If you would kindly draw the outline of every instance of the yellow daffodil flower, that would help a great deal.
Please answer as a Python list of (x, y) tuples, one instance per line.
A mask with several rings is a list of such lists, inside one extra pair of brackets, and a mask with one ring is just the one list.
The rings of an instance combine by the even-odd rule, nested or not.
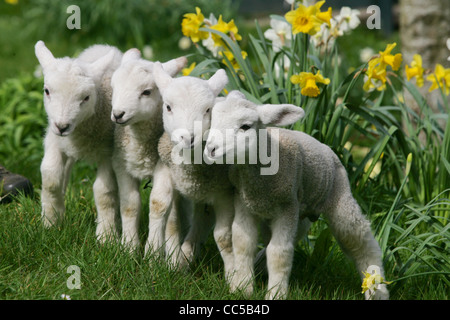
[(18, 0), (5, 0), (6, 3), (13, 5), (17, 5), (18, 4)]
[(384, 280), (384, 279), (380, 274), (376, 272), (372, 273), (362, 271), (363, 275), (365, 276), (363, 280), (362, 287), (362, 291), (363, 295), (368, 289), (369, 291), (372, 295), (375, 291), (379, 289), (379, 285), (382, 284), (389, 284), (393, 282), (388, 282)]
[(364, 90), (369, 91), (375, 88), (380, 91), (385, 90), (386, 86), (386, 76), (387, 74), (386, 69), (389, 65), (395, 72), (399, 69), (402, 62), (402, 55), (399, 53), (392, 56), (391, 52), (395, 47), (397, 43), (388, 44), (384, 51), (380, 51), (378, 56), (369, 61), (368, 68), (366, 72), (367, 78), (365, 83), (363, 87)]
[(449, 95), (450, 91), (450, 68), (445, 69), (441, 64), (436, 64), (434, 73), (430, 74), (426, 79), (432, 83), (432, 84), (429, 89), (430, 92), (441, 87), (445, 95)]
[(413, 61), (411, 62), (411, 66), (405, 65), (405, 70), (408, 82), (412, 78), (416, 77), (416, 83), (418, 87), (422, 87), (424, 82), (424, 80), (423, 76), (424, 70), (422, 66), (422, 58), (419, 54), (415, 54), (413, 57)]
[[(211, 29), (219, 31), (230, 36), (232, 40), (238, 41), (242, 39), (241, 35), (238, 34), (238, 29), (234, 22), (234, 18), (229, 22), (228, 23), (223, 21), (222, 15), (220, 15), (218, 20), (216, 24), (210, 27)], [(214, 42), (215, 46), (220, 46), (225, 47), (225, 46), (220, 36), (213, 33), (212, 34), (212, 38)]]
[(391, 43), (393, 44), (388, 44), (384, 52), (379, 52), (381, 65), (382, 67), (386, 68), (385, 64), (386, 65), (389, 65), (394, 71), (398, 70), (401, 64), (402, 60), (402, 56), (400, 53), (393, 55), (392, 56), (391, 51), (395, 48), (396, 44), (397, 43)]
[(299, 84), (301, 88), (301, 94), (310, 97), (316, 97), (320, 94), (320, 90), (316, 83), (321, 83), (327, 85), (330, 83), (330, 79), (325, 78), (321, 75), (320, 70), (315, 74), (308, 72), (302, 72), (298, 75), (291, 75), (290, 81), (294, 84)]
[(366, 72), (367, 78), (365, 83), (364, 84), (363, 88), (365, 91), (369, 91), (376, 88), (376, 89), (380, 91), (385, 90), (386, 86), (386, 69), (379, 66), (380, 62), (379, 63), (379, 58), (375, 58), (370, 61), (369, 62), (368, 68)]
[(192, 71), (195, 68), (196, 64), (195, 62), (193, 63), (187, 68), (183, 68), (182, 71), (182, 75), (184, 76), (188, 76)]
[[(219, 52), (219, 55), (223, 56), (221, 57), (226, 57), (231, 63), (234, 69), (237, 70), (239, 69), (239, 65), (235, 58), (233, 54), (230, 50), (224, 50)], [(242, 54), (243, 59), (246, 59), (248, 55), (246, 51), (241, 51), (241, 56)], [(223, 58), (222, 63), (226, 64), (226, 60), (224, 59)]]
[(331, 14), (332, 10), (330, 6), (327, 11), (323, 12), (320, 11), (320, 7), (326, 2), (324, 1), (320, 1), (315, 4), (307, 7), (300, 3), (299, 6), (296, 10), (292, 10), (286, 13), (285, 16), (286, 20), (292, 25), (292, 33), (296, 34), (300, 32), (305, 33), (312, 35), (316, 34), (320, 30), (320, 26), (324, 23), (330, 24)]
[(196, 7), (196, 13), (189, 13), (185, 14), (181, 24), (182, 28), (182, 32), (186, 37), (190, 37), (193, 42), (195, 43), (208, 38), (209, 35), (208, 32), (198, 30), (203, 26), (204, 22), (204, 17), (201, 12), (200, 8)]
[(320, 11), (321, 6), (326, 2), (324, 1), (318, 1), (314, 6), (316, 10), (316, 17), (324, 23), (328, 24), (330, 27), (330, 21), (332, 17), (332, 8), (328, 6), (328, 10), (323, 12)]

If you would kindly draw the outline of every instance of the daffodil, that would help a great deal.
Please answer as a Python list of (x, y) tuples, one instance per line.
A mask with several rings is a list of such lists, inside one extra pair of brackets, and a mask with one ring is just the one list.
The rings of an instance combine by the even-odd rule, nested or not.
[(345, 32), (343, 33), (350, 31), (354, 29), (360, 24), (360, 20), (359, 17), (360, 11), (355, 9), (351, 9), (350, 7), (343, 6), (340, 10), (340, 14), (336, 16), (337, 23), (338, 21), (340, 31)]
[(5, 0), (6, 3), (13, 5), (17, 5), (18, 4), (18, 0)]
[(196, 64), (195, 62), (193, 63), (187, 68), (183, 68), (182, 71), (182, 75), (184, 76), (188, 76), (192, 71), (195, 68)]
[(393, 44), (388, 44), (384, 52), (379, 52), (380, 56), (380, 60), (381, 66), (385, 68), (385, 65), (389, 65), (395, 71), (397, 71), (400, 67), (402, 60), (402, 55), (399, 53), (392, 55), (391, 52), (395, 47), (397, 43), (391, 43)]
[(292, 38), (292, 34), (291, 27), (287, 22), (276, 19), (271, 18), (270, 23), (271, 28), (267, 29), (264, 33), (265, 38), (272, 41), (272, 44), (274, 52), (279, 52), (283, 46), (290, 46), (290, 42)]
[(422, 87), (424, 82), (424, 80), (423, 76), (424, 70), (422, 66), (422, 58), (419, 54), (415, 54), (413, 57), (413, 61), (411, 62), (411, 66), (405, 65), (405, 70), (408, 82), (412, 78), (416, 77), (416, 83), (418, 87)]
[(370, 60), (366, 74), (365, 82), (363, 88), (366, 91), (370, 91), (376, 89), (380, 91), (385, 90), (386, 86), (386, 69), (379, 66), (380, 65), (379, 58), (375, 58)]
[(196, 7), (196, 13), (189, 13), (185, 14), (181, 24), (182, 28), (182, 32), (186, 37), (190, 37), (193, 42), (195, 43), (205, 39), (209, 36), (208, 32), (198, 30), (204, 25), (204, 16), (201, 12), (200, 8)]
[(362, 272), (364, 276), (363, 282), (362, 285), (362, 291), (363, 295), (367, 290), (371, 295), (376, 292), (375, 291), (379, 289), (381, 284), (389, 284), (393, 282), (391, 282), (385, 281), (381, 274), (375, 270), (374, 269), (372, 273), (368, 272)]
[(317, 83), (321, 83), (327, 85), (330, 83), (330, 79), (325, 78), (321, 75), (320, 70), (315, 74), (308, 72), (302, 72), (298, 75), (292, 75), (290, 79), (293, 84), (299, 84), (301, 88), (301, 94), (310, 97), (316, 97), (320, 94), (320, 90)]
[[(226, 59), (232, 64), (232, 65), (235, 70), (239, 69), (239, 65), (233, 54), (230, 50), (224, 50), (219, 52), (219, 53), (222, 57), (226, 57), (224, 60), (223, 58), (222, 63), (226, 64)], [(241, 56), (242, 54), (243, 59), (246, 59), (248, 55), (246, 51), (241, 51)]]
[(426, 79), (432, 83), (428, 91), (432, 91), (441, 87), (445, 95), (449, 95), (450, 91), (450, 68), (445, 69), (441, 64), (436, 64), (434, 73), (430, 74)]
[(326, 2), (324, 1), (320, 1), (315, 4), (307, 7), (300, 3), (297, 9), (289, 11), (285, 15), (286, 20), (292, 25), (292, 33), (296, 34), (300, 32), (312, 35), (316, 34), (320, 29), (321, 25), (324, 23), (330, 24), (332, 10), (330, 6), (327, 11), (321, 12), (320, 10), (321, 6)]
[(391, 52), (395, 47), (397, 43), (388, 44), (384, 51), (380, 51), (378, 56), (373, 58), (369, 61), (367, 70), (366, 75), (365, 83), (363, 87), (364, 90), (369, 91), (375, 89), (375, 88), (380, 91), (385, 90), (386, 86), (387, 76), (387, 71), (386, 69), (389, 65), (395, 71), (399, 70), (402, 60), (402, 55), (399, 53), (392, 56)]
[(325, 0), (324, 0), (316, 3), (314, 6), (316, 10), (316, 17), (323, 23), (330, 24), (330, 21), (332, 17), (332, 8), (330, 7), (328, 7), (327, 11), (325, 11), (321, 12), (320, 10), (321, 6), (325, 3)]
[[(242, 39), (241, 35), (238, 34), (238, 29), (234, 22), (234, 18), (229, 22), (224, 22), (221, 14), (216, 24), (210, 27), (211, 29), (216, 30), (225, 34), (229, 35), (231, 39), (235, 41), (237, 40), (238, 41)], [(220, 46), (225, 47), (223, 41), (220, 36), (216, 34), (212, 34), (212, 39), (213, 39), (216, 46)]]

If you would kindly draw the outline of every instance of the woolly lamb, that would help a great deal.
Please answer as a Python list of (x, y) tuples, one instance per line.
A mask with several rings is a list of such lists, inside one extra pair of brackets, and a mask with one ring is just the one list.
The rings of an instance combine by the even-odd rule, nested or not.
[[(162, 99), (158, 89), (153, 79), (153, 69), (154, 63), (141, 58), (140, 50), (130, 49), (123, 55), (120, 67), (114, 73), (111, 80), (113, 90), (111, 119), (118, 124), (115, 130), (115, 144), (113, 156), (113, 165), (116, 175), (119, 189), (120, 205), (122, 224), (122, 243), (129, 245), (134, 249), (139, 245), (138, 233), (138, 222), (141, 209), (141, 198), (139, 188), (141, 180), (152, 178), (159, 158), (158, 151), (158, 141), (164, 131), (162, 120)], [(163, 64), (164, 69), (171, 75), (176, 75), (187, 63), (185, 56), (169, 61)]]
[(110, 76), (120, 63), (122, 53), (114, 47), (102, 45), (95, 45), (82, 52), (78, 58), (55, 58), (42, 41), (38, 41), (35, 46), (35, 53), (42, 67), (44, 75), (44, 103), (49, 123), (44, 141), (44, 155), (41, 166), (42, 184), (41, 198), (43, 223), (47, 228), (61, 221), (65, 212), (64, 196), (73, 163), (77, 160), (87, 160), (98, 164), (97, 176), (93, 186), (95, 201), (98, 213), (96, 234), (99, 240), (104, 240), (114, 235), (115, 231), (116, 196), (117, 190), (115, 177), (111, 163), (114, 124), (110, 121), (111, 107), (111, 93)]
[[(228, 167), (220, 165), (209, 165), (202, 161), (203, 147), (203, 134), (209, 129), (211, 112), (216, 97), (222, 90), (228, 81), (224, 70), (219, 70), (208, 80), (187, 76), (173, 79), (162, 69), (160, 64), (156, 64), (154, 68), (155, 81), (163, 97), (163, 120), (165, 132), (159, 143), (159, 153), (162, 161), (170, 174), (170, 178), (158, 181), (155, 174), (150, 206), (150, 226), (151, 233), (147, 245), (151, 248), (157, 248), (161, 245), (162, 235), (161, 231), (165, 213), (170, 206), (172, 198), (175, 199), (181, 195), (196, 203), (196, 207), (194, 211), (195, 220), (182, 246), (182, 251), (189, 262), (193, 257), (196, 245), (207, 230), (205, 223), (208, 219), (198, 210), (200, 205), (204, 203), (211, 205), (215, 213), (215, 219), (214, 238), (224, 261), (226, 278), (233, 269), (233, 258), (231, 238), (231, 229), (234, 212), (232, 204), (233, 198), (233, 190), (228, 178)], [(199, 154), (200, 160), (195, 156)]]
[[(353, 259), (359, 271), (365, 271), (370, 265), (379, 266), (382, 274), (381, 249), (371, 233), (370, 223), (363, 215), (351, 192), (346, 170), (331, 149), (305, 133), (277, 128), (267, 128), (268, 125), (287, 125), (295, 122), (305, 115), (301, 108), (291, 105), (257, 105), (245, 99), (239, 91), (233, 91), (227, 97), (225, 101), (219, 102), (213, 108), (210, 132), (206, 143), (205, 154), (211, 159), (220, 159), (232, 152), (248, 154), (249, 148), (238, 142), (248, 138), (250, 147), (262, 142), (271, 147), (270, 154), (278, 153), (279, 164), (277, 173), (271, 175), (261, 174), (262, 163), (250, 164), (232, 165), (230, 169), (230, 179), (236, 188), (235, 201), (235, 218), (232, 229), (232, 240), (235, 262), (235, 271), (231, 283), (231, 290), (243, 289), (248, 293), (252, 292), (253, 265), (257, 241), (257, 219), (268, 221), (271, 232), (271, 238), (266, 250), (269, 279), (266, 298), (285, 298), (288, 290), (288, 283), (292, 265), (296, 233), (300, 237), (305, 235), (310, 225), (323, 212), (328, 219), (330, 228), (344, 252)], [(374, 299), (388, 299), (388, 292), (383, 284), (375, 295)]]

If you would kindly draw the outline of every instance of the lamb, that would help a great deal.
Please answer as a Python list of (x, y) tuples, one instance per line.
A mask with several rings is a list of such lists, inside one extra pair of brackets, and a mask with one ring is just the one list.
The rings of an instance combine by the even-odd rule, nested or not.
[[(141, 210), (141, 197), (139, 189), (141, 181), (152, 178), (156, 168), (160, 167), (157, 163), (159, 159), (157, 146), (159, 139), (164, 131), (162, 120), (162, 99), (153, 79), (153, 69), (154, 63), (141, 58), (140, 50), (131, 49), (124, 53), (120, 66), (114, 73), (111, 79), (111, 85), (113, 89), (111, 120), (117, 124), (114, 137), (113, 167), (116, 174), (119, 189), (120, 207), (122, 226), (122, 243), (134, 249), (139, 246), (138, 229), (139, 214)], [(184, 57), (168, 61), (163, 64), (164, 69), (172, 76), (179, 72), (186, 64), (188, 60)]]
[(43, 224), (47, 227), (58, 224), (62, 221), (65, 211), (64, 196), (73, 163), (78, 160), (86, 160), (98, 164), (97, 175), (93, 187), (96, 206), (98, 212), (96, 233), (97, 239), (104, 241), (116, 235), (115, 222), (117, 190), (116, 181), (111, 162), (113, 142), (114, 123), (110, 121), (111, 105), (111, 93), (110, 78), (114, 70), (119, 66), (122, 54), (117, 48), (104, 45), (95, 45), (86, 49), (75, 59), (67, 57), (61, 58), (55, 58), (43, 41), (38, 41), (35, 46), (35, 53), (42, 67), (44, 76), (44, 103), (49, 122), (44, 141), (44, 156), (41, 164), (42, 186), (41, 200)]
[[(285, 298), (288, 291), (288, 283), (292, 266), (295, 236), (301, 237), (305, 235), (312, 221), (316, 221), (322, 212), (329, 221), (330, 229), (343, 250), (355, 263), (358, 270), (365, 271), (370, 266), (378, 266), (383, 277), (380, 247), (372, 235), (369, 221), (362, 215), (361, 210), (352, 195), (346, 171), (339, 159), (330, 148), (304, 133), (285, 129), (267, 127), (271, 125), (283, 126), (294, 123), (304, 116), (304, 111), (299, 107), (291, 105), (257, 105), (245, 99), (244, 95), (238, 91), (231, 91), (225, 101), (217, 102), (212, 111), (211, 127), (204, 152), (210, 160), (218, 160), (231, 154), (235, 156), (244, 153), (249, 159), (250, 146), (255, 146), (263, 140), (263, 146), (269, 146), (271, 155), (278, 154), (277, 173), (264, 174), (262, 162), (230, 165), (230, 179), (236, 190), (235, 199), (235, 217), (232, 228), (232, 243), (234, 255), (235, 271), (231, 281), (231, 291), (241, 289), (250, 294), (253, 289), (252, 278), (254, 273), (253, 266), (257, 241), (257, 221), (262, 220), (268, 222), (271, 232), (271, 237), (266, 249), (268, 274), (269, 278), (266, 299)], [(387, 299), (389, 295), (385, 285), (381, 285), (372, 298), (379, 299)], [(245, 144), (247, 138), (249, 143)]]
[(209, 128), (211, 112), (215, 99), (227, 83), (228, 79), (224, 70), (219, 70), (208, 80), (187, 76), (174, 79), (163, 70), (160, 64), (156, 64), (154, 68), (155, 81), (163, 98), (163, 121), (165, 133), (161, 138), (158, 147), (161, 161), (170, 174), (169, 179), (158, 179), (155, 175), (150, 204), (150, 235), (146, 248), (152, 250), (161, 246), (163, 240), (162, 229), (165, 217), (165, 213), (171, 205), (173, 199), (183, 196), (195, 203), (194, 222), (181, 248), (186, 260), (191, 261), (196, 251), (196, 246), (207, 229), (206, 225), (209, 220), (198, 207), (204, 203), (211, 205), (215, 213), (214, 238), (224, 261), (225, 277), (229, 277), (234, 269), (231, 236), (231, 229), (234, 212), (232, 204), (233, 198), (233, 190), (228, 178), (228, 167), (220, 165), (210, 165), (195, 156), (203, 153), (203, 135)]

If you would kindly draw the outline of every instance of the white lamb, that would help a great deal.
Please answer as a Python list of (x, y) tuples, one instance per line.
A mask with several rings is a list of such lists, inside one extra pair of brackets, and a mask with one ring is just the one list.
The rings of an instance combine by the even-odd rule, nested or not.
[(35, 53), (42, 67), (44, 76), (44, 103), (49, 122), (44, 142), (44, 155), (41, 166), (42, 184), (41, 198), (43, 223), (47, 227), (60, 223), (65, 213), (64, 196), (73, 163), (77, 160), (87, 160), (98, 164), (97, 176), (93, 186), (95, 201), (97, 209), (97, 221), (96, 236), (102, 241), (115, 235), (115, 221), (117, 190), (116, 181), (111, 162), (114, 125), (110, 118), (111, 110), (111, 93), (110, 78), (114, 70), (119, 66), (122, 54), (117, 48), (104, 45), (95, 45), (83, 51), (78, 58), (55, 58), (42, 41), (38, 41), (35, 46)]
[[(169, 177), (159, 178), (155, 175), (150, 204), (150, 236), (146, 248), (158, 248), (163, 240), (162, 233), (162, 227), (165, 217), (165, 213), (171, 205), (172, 201), (181, 195), (197, 204), (194, 211), (195, 221), (182, 246), (182, 251), (188, 261), (192, 259), (196, 250), (195, 245), (201, 241), (202, 233), (207, 231), (202, 222), (209, 219), (199, 210), (198, 205), (203, 203), (210, 204), (214, 210), (216, 219), (214, 231), (214, 238), (224, 261), (225, 269), (225, 275), (227, 279), (233, 270), (233, 256), (231, 238), (231, 229), (234, 212), (232, 204), (233, 198), (233, 190), (228, 178), (228, 167), (221, 165), (209, 165), (202, 161), (203, 147), (203, 134), (209, 129), (211, 112), (216, 98), (228, 81), (225, 71), (220, 69), (208, 80), (187, 76), (173, 79), (162, 69), (160, 64), (156, 64), (153, 71), (156, 83), (163, 97), (163, 120), (165, 132), (159, 143), (159, 153), (162, 161), (169, 173)], [(195, 156), (199, 154), (201, 159)]]
[[(304, 112), (301, 108), (291, 105), (257, 105), (245, 99), (243, 94), (235, 90), (227, 96), (226, 101), (218, 102), (213, 108), (211, 126), (204, 154), (215, 161), (235, 152), (237, 156), (243, 153), (248, 156), (252, 146), (266, 146), (271, 148), (269, 153), (280, 162), (274, 167), (279, 170), (274, 174), (261, 174), (264, 166), (259, 160), (254, 164), (236, 164), (231, 166), (230, 179), (236, 188), (235, 205), (235, 218), (232, 229), (235, 271), (231, 284), (231, 290), (243, 289), (250, 294), (253, 289), (252, 279), (254, 274), (253, 266), (257, 242), (257, 220), (261, 219), (268, 222), (271, 232), (271, 238), (266, 250), (269, 279), (266, 298), (285, 298), (288, 290), (288, 283), (293, 261), (295, 238), (304, 236), (310, 225), (310, 220), (315, 221), (322, 212), (328, 220), (331, 231), (346, 254), (353, 259), (359, 272), (364, 271), (371, 265), (379, 267), (382, 277), (383, 273), (380, 247), (372, 235), (370, 223), (362, 214), (360, 208), (352, 195), (346, 171), (338, 158), (330, 148), (305, 133), (277, 128), (268, 128), (269, 125), (287, 125), (295, 122), (304, 116)], [(389, 295), (385, 285), (381, 285), (372, 298), (379, 299), (387, 299)]]
[[(142, 180), (152, 178), (159, 159), (158, 150), (158, 142), (164, 131), (162, 119), (162, 99), (153, 77), (153, 71), (154, 63), (141, 58), (140, 50), (130, 49), (123, 55), (120, 67), (114, 73), (111, 80), (113, 91), (111, 120), (118, 124), (115, 130), (115, 144), (113, 156), (113, 165), (116, 175), (119, 189), (121, 220), (122, 218), (122, 243), (128, 245), (133, 249), (139, 245), (138, 233), (138, 224), (141, 207), (141, 198), (139, 187)], [(170, 75), (176, 75), (186, 64), (188, 60), (184, 57), (168, 61), (162, 65)]]

